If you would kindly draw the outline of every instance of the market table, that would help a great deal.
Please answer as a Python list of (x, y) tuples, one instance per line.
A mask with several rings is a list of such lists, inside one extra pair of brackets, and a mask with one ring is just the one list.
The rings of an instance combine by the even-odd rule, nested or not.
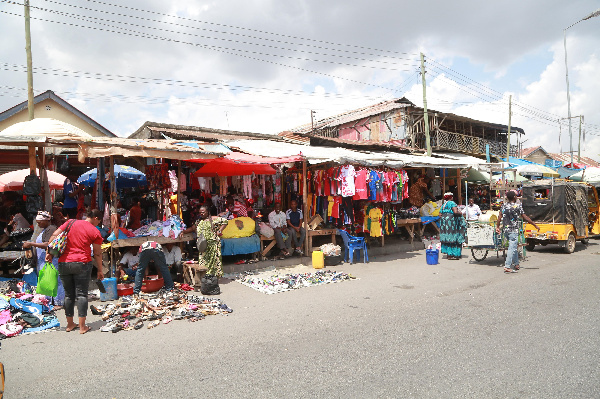
[(331, 242), (335, 245), (336, 243), (336, 239), (337, 229), (321, 229), (317, 230), (309, 230), (307, 231), (308, 239), (308, 251), (311, 252), (314, 250), (318, 250), (318, 247), (317, 249), (313, 249), (312, 245), (312, 241), (314, 236), (319, 236), (330, 235), (332, 240)]
[(421, 224), (421, 220), (420, 218), (416, 218), (414, 219), (398, 219), (397, 222), (397, 227), (404, 227), (408, 233), (410, 238), (409, 241), (411, 245), (412, 245), (415, 233), (415, 225), (417, 225), (417, 234), (421, 234), (420, 226)]
[(184, 242), (195, 240), (195, 233), (188, 233), (186, 234), (182, 234), (177, 238), (172, 238), (161, 236), (151, 236), (135, 237), (124, 239), (116, 239), (111, 242), (113, 248), (117, 248), (133, 246), (139, 246), (148, 241), (154, 241), (160, 244)]

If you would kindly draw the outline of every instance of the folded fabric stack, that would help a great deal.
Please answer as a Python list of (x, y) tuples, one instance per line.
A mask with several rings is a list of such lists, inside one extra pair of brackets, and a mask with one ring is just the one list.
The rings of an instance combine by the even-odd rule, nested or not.
[(150, 224), (145, 225), (134, 231), (136, 237), (154, 236), (156, 237), (161, 236), (173, 238), (176, 238), (180, 235), (182, 231), (186, 229), (186, 225), (180, 217), (176, 215), (172, 215), (165, 221), (156, 221)]

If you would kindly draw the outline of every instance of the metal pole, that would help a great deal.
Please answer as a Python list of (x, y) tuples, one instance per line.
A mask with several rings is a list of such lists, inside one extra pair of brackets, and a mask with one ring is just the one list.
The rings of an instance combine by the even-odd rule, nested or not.
[(27, 66), (27, 73), (28, 95), (28, 104), (29, 120), (34, 120), (34, 106), (33, 85), (32, 62), (31, 42), (30, 23), (30, 15), (29, 0), (25, 0), (24, 3), (25, 25), (26, 44)]
[(424, 58), (424, 54), (420, 52), (421, 68), (422, 81), (423, 91), (423, 102), (424, 116), (425, 132), (426, 142), (427, 156), (431, 156), (431, 150), (430, 137), (429, 124), (427, 108), (426, 91), (426, 80), (425, 75)]
[(511, 124), (511, 118), (512, 114), (511, 110), (512, 100), (512, 95), (510, 95), (509, 98), (509, 114), (508, 123), (507, 142), (507, 153), (506, 158), (507, 162), (510, 162), (510, 144)]
[(579, 131), (578, 150), (578, 162), (581, 162), (581, 157), (580, 153), (581, 145), (582, 127), (582, 115), (580, 115), (579, 118)]
[(564, 39), (565, 61), (566, 78), (567, 92), (568, 118), (569, 135), (571, 160), (571, 169), (573, 169), (573, 157), (572, 134), (571, 117), (570, 98), (569, 83), (568, 70), (567, 57), (566, 34), (566, 29), (564, 29)]

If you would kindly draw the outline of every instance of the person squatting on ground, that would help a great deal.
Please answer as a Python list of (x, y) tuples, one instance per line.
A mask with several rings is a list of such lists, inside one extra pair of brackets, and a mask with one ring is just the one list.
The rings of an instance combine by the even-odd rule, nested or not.
[(163, 247), (163, 251), (165, 255), (166, 262), (171, 274), (172, 278), (176, 280), (180, 278), (178, 277), (183, 275), (183, 265), (181, 248), (173, 243), (166, 243)]
[[(88, 301), (88, 290), (92, 265), (92, 253), (90, 245), (93, 249), (93, 254), (98, 269), (97, 276), (98, 280), (103, 280), (101, 244), (103, 240), (97, 227), (100, 223), (103, 215), (97, 208), (90, 212), (85, 220), (69, 220), (59, 227), (50, 238), (49, 243), (62, 232), (68, 229), (67, 242), (64, 252), (58, 259), (58, 270), (65, 292), (64, 308), (67, 321), (66, 332), (79, 328), (81, 335), (87, 332), (91, 329), (86, 324)], [(74, 310), (75, 304), (77, 305), (79, 324), (74, 324)], [(47, 252), (45, 261), (52, 262), (53, 258), (51, 253)]]
[(507, 239), (509, 244), (504, 269), (504, 273), (516, 273), (520, 268), (518, 252), (518, 244), (519, 232), (521, 224), (521, 217), (526, 221), (531, 224), (539, 231), (541, 229), (525, 214), (520, 202), (517, 202), (517, 196), (515, 192), (511, 190), (506, 195), (508, 202), (503, 203), (497, 223), (496, 228), (496, 232), (500, 235), (500, 222), (502, 222), (502, 235)]
[(302, 210), (298, 209), (298, 205), (296, 200), (292, 200), (290, 203), (290, 209), (287, 210), (286, 215), (287, 224), (291, 239), (291, 243), (294, 248), (293, 249), (297, 254), (303, 255), (301, 248), (304, 242), (306, 233), (305, 229), (302, 226), (303, 219), (303, 215)]
[(146, 241), (139, 248), (139, 264), (136, 271), (134, 289), (134, 295), (138, 295), (141, 289), (146, 269), (151, 260), (160, 272), (164, 281), (164, 288), (167, 290), (171, 290), (174, 288), (174, 284), (167, 266), (165, 255), (160, 244), (154, 241)]
[(128, 279), (134, 280), (139, 262), (139, 256), (138, 247), (128, 247), (126, 252), (122, 257), (119, 263), (119, 276), (121, 279), (128, 275)]

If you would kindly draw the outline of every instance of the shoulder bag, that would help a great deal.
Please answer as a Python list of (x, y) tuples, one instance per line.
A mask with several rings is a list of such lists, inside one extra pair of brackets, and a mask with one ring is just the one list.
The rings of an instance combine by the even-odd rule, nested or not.
[(66, 247), (67, 243), (67, 237), (70, 229), (76, 220), (74, 219), (69, 222), (66, 228), (66, 230), (62, 232), (49, 243), (48, 247), (48, 251), (52, 256), (57, 257), (61, 255), (64, 251)]

